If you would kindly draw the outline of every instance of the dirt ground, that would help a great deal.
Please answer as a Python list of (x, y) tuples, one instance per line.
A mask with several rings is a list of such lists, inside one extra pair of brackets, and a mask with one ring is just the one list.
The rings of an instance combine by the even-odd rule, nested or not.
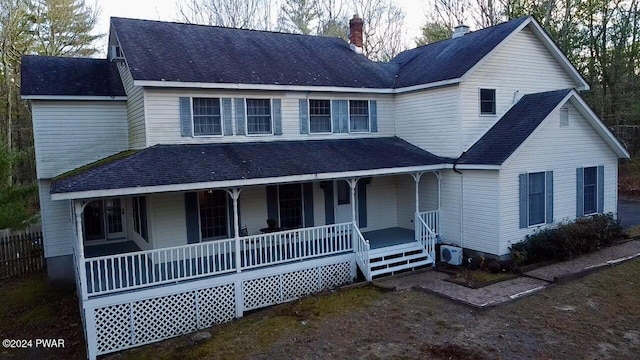
[(486, 310), (476, 310), (427, 293), (414, 290), (387, 292), (371, 287), (340, 291), (258, 311), (239, 320), (209, 329), (213, 338), (196, 344), (187, 336), (110, 356), (115, 359), (213, 359), (242, 358), (246, 359), (331, 358), (379, 359), (384, 358), (485, 359), (638, 359), (640, 355), (640, 260), (635, 260), (544, 291), (517, 301)]

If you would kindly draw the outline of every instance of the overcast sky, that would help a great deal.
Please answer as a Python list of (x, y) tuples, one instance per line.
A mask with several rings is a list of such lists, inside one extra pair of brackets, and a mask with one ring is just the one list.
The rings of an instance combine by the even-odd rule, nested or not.
[[(96, 30), (98, 33), (107, 34), (109, 27), (109, 20), (110, 16), (135, 18), (155, 20), (164, 20), (173, 21), (177, 20), (175, 2), (175, 0), (95, 0), (101, 11), (100, 19)], [(419, 36), (420, 32), (419, 28), (425, 20), (424, 11), (422, 5), (422, 1), (414, 0), (395, 0), (396, 4), (402, 7), (406, 14), (405, 21), (405, 26), (406, 30), (405, 39), (412, 48), (413, 46), (413, 39)], [(104, 51), (106, 46), (106, 39), (103, 40), (102, 44), (99, 44), (100, 50)], [(274, 4), (274, 9), (278, 8)]]

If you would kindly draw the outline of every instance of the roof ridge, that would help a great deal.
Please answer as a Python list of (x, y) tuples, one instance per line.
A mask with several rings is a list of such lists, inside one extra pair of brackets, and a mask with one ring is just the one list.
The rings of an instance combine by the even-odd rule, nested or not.
[(292, 33), (270, 30), (251, 29), (230, 27), (217, 25), (212, 25), (192, 23), (176, 21), (155, 20), (147, 19), (134, 18), (124, 17), (119, 17), (111, 16), (110, 21), (114, 19), (130, 21), (152, 22), (157, 23), (177, 25), (184, 26), (189, 26), (229, 30), (264, 33), (273, 34), (307, 37), (327, 39), (336, 39), (344, 41), (342, 38), (334, 36), (318, 35), (306, 34)]

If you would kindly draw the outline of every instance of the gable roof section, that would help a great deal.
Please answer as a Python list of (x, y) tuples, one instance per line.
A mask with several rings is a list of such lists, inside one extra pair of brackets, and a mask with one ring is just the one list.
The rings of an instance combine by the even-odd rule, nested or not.
[(494, 26), (471, 32), (460, 37), (432, 43), (402, 52), (391, 61), (401, 68), (394, 87), (401, 88), (461, 78), (476, 64), (512, 33), (528, 21), (530, 17), (523, 17)]
[(503, 115), (501, 119), (495, 124), (457, 160), (456, 165), (501, 165), (510, 157), (555, 109), (570, 99), (575, 99), (578, 109), (615, 152), (620, 157), (629, 157), (629, 154), (588, 107), (573, 89), (559, 90), (525, 95)]
[[(286, 141), (242, 143), (159, 145), (135, 152), (124, 153), (67, 173), (53, 180), (51, 188), (51, 194), (87, 192), (110, 190), (119, 191), (118, 195), (144, 192), (139, 188), (156, 187), (156, 192), (161, 186), (164, 191), (175, 191), (201, 189), (235, 181), (237, 185), (252, 179), (256, 185), (262, 179), (268, 183), (268, 179), (307, 175), (311, 175), (308, 180), (315, 180), (323, 178), (318, 174), (332, 174), (349, 172), (388, 171), (395, 169), (425, 168), (430, 166), (439, 167), (444, 163), (443, 159), (395, 137), (353, 139)], [(297, 179), (292, 181), (301, 181), (306, 179)]]
[(26, 99), (45, 97), (121, 97), (126, 96), (116, 65), (105, 59), (35, 56), (22, 56), (21, 87), (21, 95)]
[(365, 57), (352, 51), (344, 40), (337, 38), (238, 29), (167, 22), (118, 18), (112, 18), (111, 23), (131, 71), (134, 80), (172, 82), (317, 86), (327, 86), (361, 88), (391, 88), (395, 71), (395, 65), (372, 62)]

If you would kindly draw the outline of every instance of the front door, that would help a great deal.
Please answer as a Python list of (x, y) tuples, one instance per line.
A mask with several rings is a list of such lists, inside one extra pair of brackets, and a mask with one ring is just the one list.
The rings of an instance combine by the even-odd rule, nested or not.
[(83, 215), (84, 237), (87, 241), (102, 240), (106, 239), (105, 234), (104, 220), (103, 201), (101, 200), (95, 200), (86, 205)]
[(335, 224), (350, 222), (352, 221), (351, 191), (351, 189), (347, 181), (342, 180), (338, 180), (334, 182), (336, 191), (334, 193), (335, 198), (334, 201), (335, 207), (334, 211), (335, 215)]

